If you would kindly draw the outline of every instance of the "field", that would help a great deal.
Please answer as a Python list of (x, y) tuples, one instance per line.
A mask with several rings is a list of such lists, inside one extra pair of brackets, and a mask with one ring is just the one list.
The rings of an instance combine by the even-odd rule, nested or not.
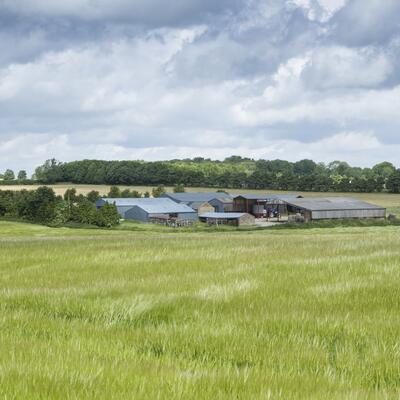
[[(330, 193), (308, 192), (295, 192), (307, 197), (318, 196), (350, 196), (388, 208), (388, 212), (400, 214), (400, 194), (376, 193)], [(79, 185), (66, 183), (66, 184), (47, 185), (54, 189), (57, 194), (63, 195), (68, 188), (76, 188), (78, 193), (86, 194), (92, 190), (96, 190), (102, 195), (107, 194), (111, 186), (107, 185)], [(230, 193), (266, 193), (280, 194), (294, 193), (290, 192), (266, 190), (232, 189), (224, 189)], [(0, 190), (5, 190), (36, 189), (38, 185), (11, 185), (0, 185)], [(144, 186), (126, 186), (120, 185), (119, 187), (122, 189), (128, 188), (132, 190), (136, 190), (142, 193), (148, 191), (151, 193), (152, 187)], [(215, 191), (215, 188), (186, 188), (186, 190), (190, 192), (205, 191)], [(172, 191), (172, 187), (166, 187), (167, 191)]]
[(400, 227), (347, 228), (292, 230), (182, 232), (158, 228), (136, 231), (54, 228), (2, 221), (0, 227), (0, 396), (6, 399), (365, 399), (390, 399), (400, 397)]

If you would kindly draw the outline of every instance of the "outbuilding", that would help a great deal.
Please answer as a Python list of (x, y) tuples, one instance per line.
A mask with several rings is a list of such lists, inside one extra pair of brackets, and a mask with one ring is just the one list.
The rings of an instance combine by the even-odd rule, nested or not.
[(167, 198), (101, 198), (96, 204), (99, 208), (106, 203), (115, 204), (120, 215), (123, 219), (134, 220), (144, 222), (151, 222), (154, 220), (162, 220), (166, 221), (174, 219), (175, 220), (193, 221), (198, 219), (198, 216), (195, 210), (184, 204), (179, 204)]
[[(193, 202), (189, 202), (187, 205), (197, 212), (198, 214), (202, 214), (208, 212), (214, 212), (215, 210), (215, 208), (208, 202), (199, 201), (195, 201)], [(181, 204), (185, 204), (187, 203), (180, 203)]]
[(314, 197), (310, 198), (289, 199), (285, 200), (289, 213), (302, 215), (306, 221), (330, 219), (353, 219), (376, 218), (386, 218), (386, 208), (348, 197), (328, 197), (324, 198)]
[(205, 222), (211, 225), (230, 225), (234, 226), (249, 225), (255, 225), (255, 218), (253, 215), (246, 213), (237, 213), (233, 212), (229, 213), (212, 212), (210, 213), (206, 213), (199, 215), (199, 219), (201, 222)]
[(230, 196), (225, 196), (227, 197), (223, 197), (215, 198), (209, 201), (209, 205), (210, 204), (214, 207), (216, 212), (233, 212), (233, 198)]
[(214, 199), (225, 198), (231, 198), (233, 197), (225, 192), (186, 192), (182, 193), (166, 193), (161, 197), (166, 197), (178, 203), (182, 203), (187, 204), (195, 202), (209, 202)]
[(236, 212), (244, 212), (249, 213), (259, 218), (265, 216), (269, 212), (284, 213), (286, 208), (285, 203), (286, 200), (301, 198), (302, 196), (294, 194), (292, 195), (281, 195), (267, 194), (263, 195), (259, 194), (241, 194), (233, 197), (233, 210)]

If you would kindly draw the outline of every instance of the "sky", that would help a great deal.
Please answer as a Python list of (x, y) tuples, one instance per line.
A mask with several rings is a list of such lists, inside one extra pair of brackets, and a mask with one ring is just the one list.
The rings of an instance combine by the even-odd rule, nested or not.
[(158, 160), (199, 157), (222, 159), (232, 154), (254, 158), (297, 160), (308, 158), (321, 162), (344, 160), (356, 166), (371, 166), (386, 159), (400, 167), (400, 0), (62, 0), (0, 0), (0, 172), (7, 168), (32, 170), (50, 157), (65, 161), (84, 159), (131, 159)]

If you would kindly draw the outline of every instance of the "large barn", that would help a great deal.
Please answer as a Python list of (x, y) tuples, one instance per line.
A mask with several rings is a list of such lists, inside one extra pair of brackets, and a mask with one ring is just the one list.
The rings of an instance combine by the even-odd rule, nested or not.
[(227, 198), (232, 198), (232, 196), (224, 192), (186, 192), (182, 193), (166, 193), (161, 197), (166, 197), (178, 203), (182, 203), (187, 204), (195, 202), (209, 202), (214, 199)]
[(281, 195), (267, 194), (263, 195), (259, 194), (241, 194), (234, 197), (233, 202), (233, 210), (236, 212), (242, 212), (249, 213), (257, 217), (262, 217), (269, 213), (276, 212), (281, 214), (286, 212), (286, 200), (301, 198), (302, 196), (294, 194), (295, 195)]
[(145, 222), (150, 222), (154, 219), (162, 220), (161, 219), (167, 220), (173, 218), (179, 220), (197, 220), (198, 217), (196, 212), (191, 208), (184, 204), (179, 204), (167, 198), (102, 198), (96, 203), (96, 207), (100, 207), (106, 203), (115, 204), (119, 213), (123, 219), (134, 220)]
[(302, 215), (306, 221), (329, 219), (353, 219), (370, 218), (386, 218), (386, 209), (382, 207), (362, 201), (353, 198), (345, 197), (335, 197), (321, 198), (316, 197), (312, 198), (285, 199), (289, 213), (298, 213)]

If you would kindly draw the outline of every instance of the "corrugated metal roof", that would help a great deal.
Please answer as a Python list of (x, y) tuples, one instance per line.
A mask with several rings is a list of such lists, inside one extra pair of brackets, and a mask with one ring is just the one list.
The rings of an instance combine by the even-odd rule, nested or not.
[(236, 219), (240, 218), (245, 215), (247, 214), (245, 213), (237, 213), (231, 212), (227, 213), (219, 212), (207, 212), (209, 213), (204, 213), (198, 216), (201, 218), (210, 218), (219, 219), (217, 218), (224, 219)]
[(247, 200), (255, 200), (264, 201), (277, 200), (296, 199), (301, 197), (300, 195), (292, 194), (294, 195), (286, 194), (281, 194), (283, 195), (277, 194), (264, 194), (266, 195), (258, 194), (241, 194), (234, 197), (235, 199), (241, 197)]
[(218, 202), (229, 204), (233, 202), (233, 198), (231, 197), (225, 197), (221, 198), (215, 198), (211, 200), (210, 201), (210, 202), (215, 201), (220, 201)]
[(206, 206), (210, 206), (212, 205), (207, 202), (201, 201), (193, 201), (195, 202), (191, 202), (187, 203), (187, 205), (194, 209), (198, 209), (200, 207), (204, 205)]
[(175, 201), (179, 202), (183, 202), (187, 203), (196, 201), (207, 202), (213, 199), (220, 198), (227, 198), (232, 197), (224, 192), (186, 192), (184, 193), (167, 193), (162, 197), (168, 197)]
[(348, 197), (331, 197), (321, 198), (315, 197), (313, 198), (307, 198), (284, 200), (289, 204), (296, 207), (312, 211), (339, 210), (351, 210), (374, 209), (386, 209), (382, 207), (356, 199)]
[(195, 212), (192, 208), (184, 204), (177, 203), (168, 198), (102, 198), (101, 200), (111, 204), (115, 204), (117, 207), (128, 206), (137, 206), (145, 211), (150, 214), (156, 213), (160, 214), (167, 213), (191, 213)]

